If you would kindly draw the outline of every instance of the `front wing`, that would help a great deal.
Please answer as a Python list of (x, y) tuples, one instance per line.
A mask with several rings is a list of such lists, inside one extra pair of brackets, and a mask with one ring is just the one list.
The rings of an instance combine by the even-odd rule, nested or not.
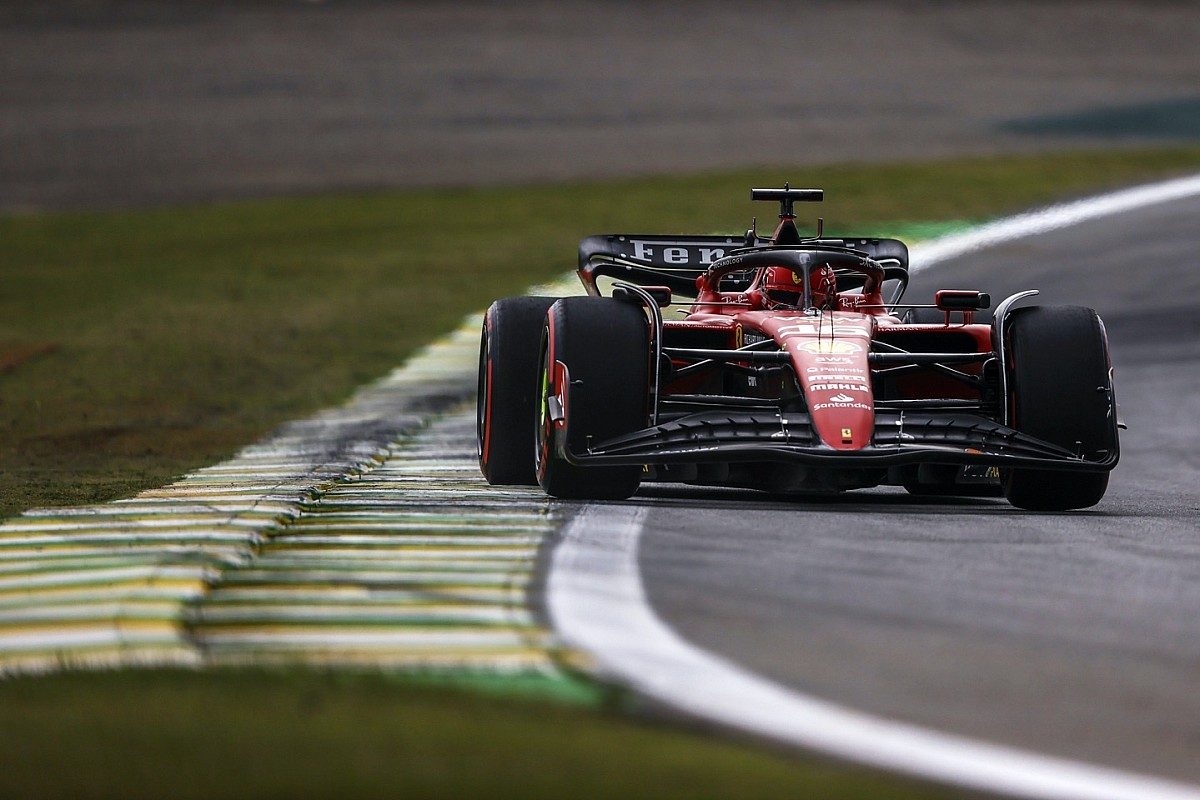
[(655, 426), (596, 443), (589, 442), (584, 452), (574, 452), (565, 445), (570, 440), (566, 428), (558, 430), (555, 444), (564, 459), (579, 466), (644, 465), (714, 462), (788, 462), (835, 468), (887, 467), (926, 463), (1030, 468), (1095, 472), (1111, 470), (1120, 458), (1117, 449), (1089, 459), (1059, 446), (1022, 433), (986, 417), (965, 413), (882, 410), (876, 410), (873, 443), (857, 451), (833, 450), (819, 441), (807, 413), (780, 413), (765, 411), (709, 411), (690, 414)]

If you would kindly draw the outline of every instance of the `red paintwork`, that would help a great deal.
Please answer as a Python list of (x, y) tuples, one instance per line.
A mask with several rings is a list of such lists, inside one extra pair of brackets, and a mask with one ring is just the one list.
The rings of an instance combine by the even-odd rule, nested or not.
[[(722, 318), (731, 319), (744, 330), (756, 331), (771, 337), (787, 353), (805, 396), (816, 432), (825, 445), (838, 450), (858, 450), (871, 444), (874, 429), (874, 407), (867, 355), (879, 320), (898, 322), (896, 318), (888, 316), (882, 307), (882, 271), (870, 271), (862, 293), (842, 293), (836, 297), (837, 311), (823, 311), (815, 316), (792, 310), (766, 310), (766, 298), (760, 287), (765, 271), (761, 271), (746, 292), (724, 293), (718, 289), (723, 272), (711, 270), (697, 279), (698, 297), (688, 321), (713, 323)], [(779, 231), (790, 218), (782, 218), (774, 238), (779, 237)]]
[[(705, 332), (711, 333), (711, 344), (677, 346), (733, 349), (742, 346), (747, 335), (770, 337), (789, 358), (816, 433), (823, 445), (838, 451), (859, 451), (873, 444), (875, 409), (874, 384), (882, 386), (889, 400), (941, 398), (979, 401), (979, 391), (929, 368), (889, 376), (876, 382), (869, 361), (872, 342), (884, 334), (903, 347), (905, 335), (946, 336), (944, 348), (926, 339), (917, 352), (990, 352), (991, 325), (973, 325), (973, 311), (948, 311), (942, 324), (907, 325), (887, 311), (882, 295), (884, 270), (869, 261), (856, 268), (865, 276), (861, 290), (836, 294), (825, 310), (808, 312), (779, 307), (769, 301), (763, 286), (767, 272), (776, 266), (756, 266), (756, 276), (746, 289), (734, 292), (720, 291), (721, 281), (731, 273), (747, 269), (737, 260), (708, 270), (696, 278), (697, 295), (685, 319), (664, 321), (664, 342), (703, 342)], [(722, 373), (697, 371), (665, 382), (660, 394), (724, 394)], [(771, 242), (799, 242), (793, 216), (781, 216)], [(764, 377), (748, 387), (751, 395), (766, 398), (783, 389), (779, 378)], [(978, 363), (960, 366), (962, 372), (978, 374), (982, 368)], [(585, 286), (595, 289), (585, 273), (581, 271)], [(690, 361), (674, 361), (676, 367), (685, 367)]]
[[(558, 396), (561, 402), (563, 395), (560, 374), (566, 368), (556, 359), (555, 338), (555, 315), (551, 312), (547, 317), (547, 360), (556, 365), (550, 378), (553, 389), (553, 394)], [(539, 481), (543, 479), (549, 455), (549, 448), (553, 439), (553, 432), (555, 425), (548, 417), (544, 420), (540, 421), (543, 425), (540, 448), (541, 452), (537, 461), (537, 476)], [(542, 399), (538, 402), (544, 403), (546, 399)], [(538, 387), (539, 394), (542, 387)]]
[(481, 454), (481, 459), (484, 464), (488, 463), (490, 448), (490, 440), (493, 394), (492, 390), (493, 382), (493, 373), (490, 346), (490, 330), (493, 322), (490, 307), (485, 317), (485, 326), (489, 332), (489, 344), (487, 356), (485, 382), (486, 380), (485, 393), (484, 439)]
[(735, 319), (745, 327), (758, 330), (772, 337), (781, 348), (789, 354), (792, 366), (807, 400), (815, 430), (825, 444), (837, 450), (858, 450), (870, 444), (874, 428), (874, 409), (867, 357), (874, 328), (872, 316), (839, 312), (825, 312), (815, 317), (806, 316), (801, 312), (740, 312)]
[(486, 367), (486, 404), (484, 428), (484, 441), (482, 453), (482, 459), (486, 465), (489, 460), (492, 407), (493, 363), (489, 355)]
[[(874, 430), (874, 401), (868, 356), (872, 339), (880, 333), (950, 333), (970, 335), (976, 351), (990, 350), (990, 325), (939, 324), (906, 325), (883, 309), (880, 276), (871, 276), (863, 293), (842, 293), (837, 296), (837, 310), (811, 315), (795, 310), (769, 310), (757, 280), (743, 292), (721, 292), (715, 288), (723, 276), (709, 272), (697, 281), (699, 296), (685, 320), (664, 323), (668, 330), (697, 327), (749, 331), (770, 337), (789, 355), (812, 417), (814, 428), (825, 446), (848, 452), (870, 446)], [(927, 371), (894, 379), (899, 393), (905, 398), (939, 397), (971, 399), (971, 390), (958, 381)], [(690, 391), (687, 386), (671, 386), (666, 393)], [(731, 335), (727, 346), (738, 346), (737, 335)], [(979, 365), (969, 365), (962, 369), (977, 372)]]

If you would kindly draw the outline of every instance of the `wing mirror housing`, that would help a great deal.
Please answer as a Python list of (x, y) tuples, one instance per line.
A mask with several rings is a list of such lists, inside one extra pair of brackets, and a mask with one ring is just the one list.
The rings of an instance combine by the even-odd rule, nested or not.
[(988, 293), (971, 290), (938, 290), (935, 295), (935, 305), (939, 310), (948, 311), (971, 311), (988, 309), (991, 305), (991, 299)]
[(963, 324), (973, 324), (975, 311), (990, 308), (991, 304), (990, 294), (973, 290), (938, 290), (935, 294), (935, 306), (945, 313), (945, 324), (949, 326), (952, 312), (961, 312), (963, 316)]
[[(672, 289), (667, 286), (640, 286), (645, 294), (650, 296), (660, 308), (670, 306), (672, 299)], [(612, 297), (634, 303), (641, 302), (633, 290), (625, 286), (617, 285), (612, 289)]]

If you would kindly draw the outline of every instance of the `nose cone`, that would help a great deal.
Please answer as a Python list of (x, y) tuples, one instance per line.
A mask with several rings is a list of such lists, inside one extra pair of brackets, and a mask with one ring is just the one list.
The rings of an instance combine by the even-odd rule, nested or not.
[(785, 347), (790, 356), (808, 405), (815, 430), (822, 441), (831, 448), (839, 450), (858, 450), (868, 445), (873, 437), (874, 410), (867, 358), (870, 336), (829, 339), (790, 337)]
[(859, 314), (838, 312), (812, 317), (795, 314), (754, 313), (754, 324), (773, 337), (778, 345), (788, 354), (807, 402), (815, 430), (824, 444), (836, 450), (857, 450), (869, 445), (873, 437), (874, 409), (868, 361), (873, 321)]

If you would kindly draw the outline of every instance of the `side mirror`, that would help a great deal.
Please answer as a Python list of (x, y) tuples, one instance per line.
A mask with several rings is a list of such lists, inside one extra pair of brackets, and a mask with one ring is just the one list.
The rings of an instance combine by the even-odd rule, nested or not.
[[(672, 291), (670, 287), (664, 286), (639, 286), (643, 293), (652, 298), (659, 307), (665, 307), (670, 305), (672, 300)], [(638, 292), (628, 286), (616, 285), (611, 292), (614, 298), (637, 304), (642, 302)]]
[(971, 311), (987, 309), (991, 307), (991, 299), (988, 293), (971, 290), (938, 290), (935, 294), (934, 306), (943, 311)]

